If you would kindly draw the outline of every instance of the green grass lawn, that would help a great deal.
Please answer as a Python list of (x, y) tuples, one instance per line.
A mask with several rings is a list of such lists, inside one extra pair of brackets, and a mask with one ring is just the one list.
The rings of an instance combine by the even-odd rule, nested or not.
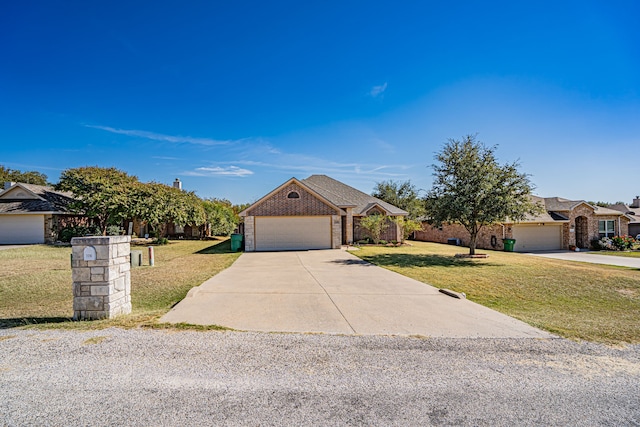
[(155, 247), (155, 267), (148, 267), (148, 251), (146, 246), (131, 248), (143, 250), (143, 267), (134, 268), (131, 273), (133, 314), (110, 320), (87, 322), (70, 322), (73, 312), (73, 303), (70, 261), (71, 248), (40, 245), (0, 251), (0, 328), (32, 324), (43, 324), (48, 327), (85, 328), (152, 326), (157, 325), (157, 319), (183, 298), (189, 290), (231, 265), (240, 254), (231, 252), (229, 240), (221, 241), (172, 241), (167, 245)]
[(640, 271), (631, 269), (549, 259), (522, 254), (482, 250), (477, 252), (490, 254), (488, 259), (453, 258), (456, 253), (468, 253), (468, 248), (424, 242), (410, 242), (412, 246), (394, 247), (364, 247), (352, 254), (372, 263), (439, 288), (446, 288), (467, 294), (468, 299), (509, 315), (533, 325), (564, 337), (612, 344), (625, 343), (640, 343)]

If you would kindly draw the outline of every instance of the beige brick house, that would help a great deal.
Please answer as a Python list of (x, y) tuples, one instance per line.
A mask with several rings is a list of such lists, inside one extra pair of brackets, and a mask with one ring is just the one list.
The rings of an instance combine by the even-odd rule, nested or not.
[(70, 193), (56, 191), (52, 187), (32, 184), (7, 182), (0, 194), (0, 244), (24, 244), (53, 243), (57, 239), (59, 230), (72, 223), (82, 222), (87, 219), (69, 212), (69, 206), (74, 200)]
[[(534, 201), (544, 206), (545, 212), (539, 215), (530, 217), (518, 223), (506, 222), (483, 228), (478, 234), (477, 248), (503, 250), (503, 238), (511, 238), (516, 240), (514, 250), (521, 252), (544, 250), (560, 250), (575, 246), (579, 248), (589, 248), (592, 240), (607, 236), (628, 235), (629, 218), (621, 212), (612, 209), (594, 206), (582, 200), (570, 200), (557, 197), (545, 198), (533, 196)], [(417, 231), (413, 237), (417, 240), (447, 243), (449, 238), (458, 238), (464, 246), (469, 244), (469, 235), (460, 224), (446, 224), (439, 228), (434, 227), (425, 222), (422, 231)]]
[(629, 218), (629, 235), (634, 236), (634, 237), (640, 235), (640, 196), (636, 196), (630, 205), (628, 205), (621, 203), (610, 205), (609, 208), (622, 212)]
[[(335, 249), (363, 238), (367, 234), (359, 226), (360, 218), (368, 215), (379, 214), (390, 216), (406, 216), (407, 212), (325, 175), (314, 175), (302, 180), (292, 178), (269, 193), (239, 214), (244, 220), (245, 251), (303, 250), (310, 249)], [(389, 225), (381, 237), (385, 240), (399, 240), (399, 231), (395, 223), (389, 221)]]

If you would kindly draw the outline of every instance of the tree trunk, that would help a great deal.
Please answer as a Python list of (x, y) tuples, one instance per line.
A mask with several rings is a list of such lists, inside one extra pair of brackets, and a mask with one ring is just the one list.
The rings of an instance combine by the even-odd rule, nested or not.
[(477, 232), (474, 232), (470, 234), (469, 254), (471, 255), (475, 255), (475, 252), (477, 240)]

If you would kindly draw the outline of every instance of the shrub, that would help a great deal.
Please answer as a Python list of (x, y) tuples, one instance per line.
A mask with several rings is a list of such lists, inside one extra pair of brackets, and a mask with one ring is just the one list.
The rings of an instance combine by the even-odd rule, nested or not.
[(601, 246), (599, 239), (592, 239), (590, 243), (591, 243), (591, 247), (592, 249), (597, 251), (605, 249)]
[(379, 244), (384, 245), (386, 245), (388, 242), (385, 240), (381, 239), (380, 241), (379, 239)]
[(106, 231), (107, 236), (118, 236), (122, 234), (124, 230), (120, 226), (114, 225), (108, 225)]
[(169, 243), (168, 238), (164, 237), (161, 237), (154, 240), (153, 243), (157, 245), (165, 245)]
[(603, 250), (620, 251), (629, 250), (633, 248), (636, 242), (634, 238), (630, 236), (615, 236), (611, 238), (606, 237), (602, 238), (598, 241), (599, 248)]
[(100, 234), (98, 228), (95, 226), (85, 226), (78, 225), (74, 226), (69, 226), (64, 228), (59, 231), (58, 236), (58, 240), (69, 243), (73, 237), (81, 237)]
[(615, 236), (611, 239), (614, 247), (618, 250), (624, 251), (625, 250), (630, 250), (633, 246), (635, 242), (634, 238), (630, 236)]

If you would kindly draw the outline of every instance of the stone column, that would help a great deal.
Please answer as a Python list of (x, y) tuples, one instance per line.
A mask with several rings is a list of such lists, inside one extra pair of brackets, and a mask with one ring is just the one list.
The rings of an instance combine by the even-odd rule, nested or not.
[(108, 236), (104, 237), (77, 237), (72, 239), (72, 267), (74, 320), (88, 320), (112, 318), (120, 314), (127, 314), (131, 312), (130, 283), (130, 236)]
[(255, 251), (255, 237), (254, 216), (246, 216), (244, 219), (244, 230), (245, 248), (245, 252), (250, 252)]
[(347, 214), (346, 217), (346, 242), (348, 245), (354, 243), (353, 228), (353, 208), (350, 207), (345, 209)]
[(332, 215), (331, 219), (332, 223), (332, 249), (340, 249), (342, 244), (342, 236), (341, 215)]

